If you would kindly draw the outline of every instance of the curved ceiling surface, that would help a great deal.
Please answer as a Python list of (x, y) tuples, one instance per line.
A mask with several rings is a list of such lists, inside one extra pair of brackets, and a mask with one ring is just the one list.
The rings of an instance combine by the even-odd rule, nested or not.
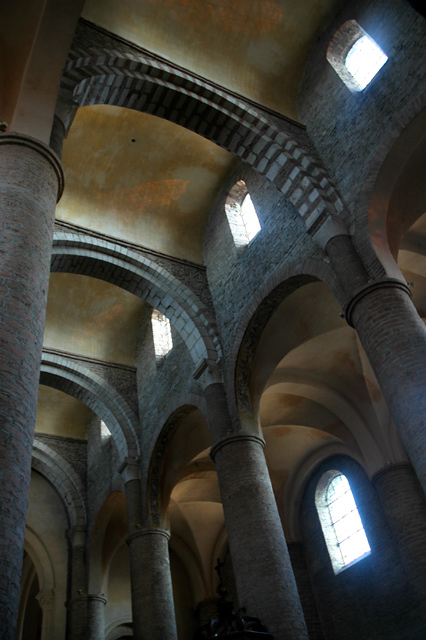
[(204, 229), (212, 202), (224, 178), (237, 161), (232, 155), (199, 136), (167, 121), (128, 109), (110, 106), (90, 106), (79, 109), (64, 145), (63, 158), (66, 180), (66, 189), (57, 209), (56, 218), (178, 257), (202, 263), (202, 245)]
[(126, 39), (208, 79), (292, 118), (297, 119), (297, 93), (310, 51), (323, 27), (341, 4), (342, 0), (306, 0), (300, 3), (289, 0), (227, 0), (146, 0), (142, 2), (134, 0), (87, 0), (83, 13), (84, 18)]

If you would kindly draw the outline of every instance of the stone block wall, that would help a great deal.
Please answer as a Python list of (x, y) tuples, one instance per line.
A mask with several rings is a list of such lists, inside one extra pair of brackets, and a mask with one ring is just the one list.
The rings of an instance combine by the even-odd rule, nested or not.
[[(343, 9), (323, 34), (309, 61), (299, 95), (299, 114), (317, 150), (353, 215), (357, 215), (359, 223), (357, 233), (365, 232), (365, 218), (359, 217), (360, 209), (365, 210), (381, 163), (400, 133), (426, 104), (426, 93), (418, 90), (424, 85), (426, 74), (426, 51), (424, 45), (426, 33), (426, 21), (403, 0), (377, 0), (346, 3)], [(368, 87), (360, 92), (351, 92), (343, 82), (326, 59), (327, 47), (337, 31), (347, 20), (355, 20), (372, 37), (388, 56), (388, 60)]]
[[(225, 183), (213, 209), (206, 230), (204, 248), (204, 258), (207, 269), (207, 274), (223, 347), (226, 371), (229, 381), (233, 380), (233, 364), (229, 360), (230, 355), (241, 338), (241, 323), (245, 323), (262, 301), (264, 295), (262, 291), (270, 282), (274, 286), (278, 285), (282, 274), (288, 265), (300, 263), (302, 271), (304, 261), (308, 259), (323, 261), (323, 252), (306, 234), (303, 220), (291, 203), (283, 197), (273, 185), (242, 162)], [(229, 192), (236, 182), (241, 179), (245, 181), (260, 221), (261, 231), (242, 251), (235, 246), (225, 211), (225, 202)]]
[[(351, 459), (343, 456), (336, 456), (325, 461), (315, 472), (306, 488), (301, 509), (301, 525), (307, 557), (307, 563), (324, 635), (329, 640), (358, 640), (362, 639), (377, 640), (381, 639), (392, 640), (421, 640), (424, 636), (424, 626), (419, 609), (419, 603), (402, 567), (395, 540), (389, 529), (375, 490), (362, 468)], [(315, 494), (319, 480), (327, 470), (337, 470), (345, 474), (349, 481), (371, 549), (371, 554), (335, 575), (331, 563), (315, 505)]]

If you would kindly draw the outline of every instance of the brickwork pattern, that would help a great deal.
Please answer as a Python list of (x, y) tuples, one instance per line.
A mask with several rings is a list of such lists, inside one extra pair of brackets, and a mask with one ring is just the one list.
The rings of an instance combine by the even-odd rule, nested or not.
[[(330, 175), (350, 210), (356, 213), (355, 244), (372, 275), (377, 278), (384, 277), (384, 270), (373, 250), (368, 230), (368, 206), (378, 172), (388, 152), (406, 126), (426, 105), (426, 94), (424, 90), (426, 74), (426, 53), (423, 45), (426, 32), (424, 19), (401, 0), (391, 0), (387, 2), (370, 2), (366, 0), (359, 0), (347, 4), (326, 29), (314, 50), (307, 67), (299, 95), (299, 112), (309, 135)], [(335, 33), (348, 20), (356, 20), (360, 25), (379, 45), (390, 58), (364, 92), (353, 94), (343, 83), (326, 59), (327, 48)]]
[(44, 444), (57, 453), (71, 466), (78, 475), (84, 486), (86, 486), (87, 478), (87, 441), (74, 438), (70, 438), (63, 436), (58, 436), (42, 433), (37, 431), (35, 435), (37, 442)]
[(280, 519), (278, 513), (262, 448), (258, 439), (234, 436), (232, 440), (218, 442), (212, 451), (217, 470), (232, 560), (240, 604), (246, 607), (248, 615), (260, 617), (276, 640), (308, 639), (308, 635)]
[[(124, 289), (144, 300), (167, 317), (185, 341), (196, 365), (204, 358), (209, 358), (215, 361), (220, 357), (221, 351), (216, 324), (210, 300), (205, 293), (201, 299), (188, 287), (188, 282), (195, 284), (196, 290), (207, 289), (204, 270), (189, 263), (177, 262), (134, 247), (130, 248), (115, 240), (75, 230), (59, 231), (57, 227), (53, 244), (53, 256), (51, 270), (57, 272), (77, 273), (99, 278)], [(183, 274), (184, 280), (179, 279)]]
[(423, 613), (425, 617), (426, 611), (424, 604), (426, 600), (426, 504), (425, 494), (410, 464), (400, 464), (387, 467), (376, 473), (372, 480), (379, 496), (381, 504), (389, 525), (396, 540), (403, 564), (408, 577), (416, 589), (419, 601), (423, 606)]
[(41, 348), (44, 326), (55, 203), (61, 188), (62, 171), (58, 159), (45, 145), (29, 138), (15, 134), (0, 134), (0, 198), (2, 250), (0, 254), (0, 453), (1, 463), (0, 492), (0, 574), (2, 578), (0, 586), (0, 636), (5, 639), (14, 638), (19, 597), (26, 510), (37, 399)]
[(406, 292), (396, 286), (373, 290), (358, 301), (352, 312), (352, 321), (379, 383), (380, 387), (394, 418), (406, 450), (424, 490), (426, 489), (426, 412), (424, 391), (426, 383), (426, 334), (424, 325)]
[(131, 567), (132, 595), (133, 627), (133, 633), (135, 640), (177, 640), (177, 634), (173, 598), (168, 547), (168, 532), (160, 529), (142, 529), (128, 537)]
[(62, 499), (69, 521), (69, 527), (85, 527), (87, 522), (86, 509), (86, 489), (81, 479), (71, 464), (56, 451), (45, 443), (35, 437), (33, 446), (32, 463), (32, 467), (47, 478), (57, 491)]
[[(307, 563), (325, 637), (332, 640), (358, 640), (362, 638), (396, 640), (403, 638), (418, 640), (424, 637), (424, 627), (416, 594), (408, 581), (399, 557), (398, 550), (375, 491), (363, 469), (351, 459), (345, 456), (336, 456), (328, 459), (317, 468), (307, 486), (303, 499), (301, 513), (301, 526), (307, 557)], [(330, 560), (315, 505), (315, 494), (319, 480), (327, 470), (338, 470), (345, 474), (349, 481), (371, 549), (370, 555), (335, 575)]]
[[(343, 202), (325, 171), (302, 127), (276, 113), (272, 113), (177, 66), (118, 41), (115, 50), (98, 50), (91, 47), (93, 40), (100, 44), (102, 40), (97, 33), (94, 38), (87, 27), (79, 32), (63, 77), (62, 90), (65, 95), (72, 95), (79, 106), (91, 104), (111, 104), (146, 112), (169, 120), (187, 128), (214, 142), (242, 159), (276, 185), (296, 207), (312, 233), (330, 215), (345, 215)], [(107, 47), (113, 46), (113, 38), (103, 40)]]
[(64, 353), (54, 352), (44, 349), (42, 360), (40, 382), (69, 394), (84, 403), (90, 408), (103, 420), (110, 430), (114, 438), (119, 454), (123, 461), (127, 457), (139, 458), (140, 448), (138, 436), (139, 428), (139, 421), (121, 394), (107, 382), (86, 366), (84, 361), (79, 362), (76, 358)]

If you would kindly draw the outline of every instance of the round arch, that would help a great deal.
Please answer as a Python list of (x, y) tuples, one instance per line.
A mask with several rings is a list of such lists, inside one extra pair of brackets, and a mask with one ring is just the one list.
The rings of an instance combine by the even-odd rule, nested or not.
[(272, 117), (266, 112), (223, 90), (213, 89), (208, 82), (177, 69), (172, 66), (141, 54), (96, 50), (86, 51), (76, 51), (66, 67), (62, 83), (63, 93), (73, 96), (73, 100), (80, 106), (103, 104), (121, 106), (161, 117), (201, 135), (242, 159), (274, 184), (295, 205), (309, 229), (316, 230), (330, 215), (346, 217), (345, 209), (340, 197), (318, 158), (314, 155), (311, 145), (303, 127), (274, 113)]
[(119, 458), (123, 460), (128, 457), (138, 459), (140, 455), (140, 447), (137, 435), (137, 431), (139, 424), (138, 419), (124, 398), (112, 387), (93, 372), (71, 359), (64, 356), (52, 354), (43, 349), (41, 368), (40, 383), (60, 390), (70, 395), (84, 403), (91, 409), (103, 420), (110, 430), (119, 453)]
[(213, 314), (186, 285), (164, 267), (142, 254), (106, 240), (99, 239), (83, 233), (72, 233), (56, 230), (53, 242), (51, 271), (73, 273), (99, 278), (133, 293), (168, 317), (171, 323), (176, 327), (190, 351), (195, 367), (204, 359), (216, 361), (221, 357), (221, 349)]
[(33, 444), (32, 467), (46, 478), (59, 494), (64, 505), (68, 519), (70, 528), (75, 527), (86, 527), (87, 520), (85, 500), (86, 494), (84, 486), (80, 478), (69, 463), (59, 454), (44, 443), (39, 441), (36, 436)]

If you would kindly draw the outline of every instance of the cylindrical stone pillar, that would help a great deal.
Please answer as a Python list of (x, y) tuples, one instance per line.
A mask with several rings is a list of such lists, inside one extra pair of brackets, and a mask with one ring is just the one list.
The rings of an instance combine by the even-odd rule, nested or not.
[(311, 582), (307, 568), (305, 556), (305, 552), (303, 543), (293, 541), (288, 543), (288, 548), (292, 566), (302, 606), (310, 640), (324, 640), (324, 636), (322, 630)]
[(67, 604), (68, 610), (68, 636), (69, 640), (87, 640), (87, 582), (86, 559), (85, 530), (76, 527), (70, 532), (71, 574), (70, 598)]
[(0, 596), (0, 637), (5, 640), (14, 638), (19, 603), (25, 521), (35, 418), (49, 276), (55, 206), (63, 188), (63, 171), (57, 156), (42, 142), (20, 134), (0, 134), (0, 347)]
[(345, 292), (351, 299), (345, 310), (346, 318), (350, 326), (355, 328), (390, 409), (411, 462), (425, 492), (426, 486), (426, 329), (411, 300), (409, 288), (402, 281), (390, 279), (371, 281), (349, 237), (341, 235), (333, 238), (326, 244), (326, 252)]
[(97, 594), (87, 594), (87, 640), (105, 640), (105, 607), (107, 600), (103, 595)]
[(165, 530), (154, 528), (146, 528), (143, 522), (140, 471), (139, 466), (133, 459), (127, 459), (120, 469), (125, 485), (128, 529), (129, 533), (127, 540), (130, 558), (132, 607), (133, 623), (133, 635), (136, 640), (172, 640), (177, 639), (176, 625), (168, 546), (169, 533)]
[(276, 640), (308, 640), (308, 635), (300, 601), (263, 451), (264, 442), (257, 436), (241, 433), (220, 440), (212, 447), (211, 456), (216, 464), (232, 561), (240, 604), (246, 608), (248, 615), (260, 618)]
[(426, 499), (421, 486), (410, 464), (390, 465), (373, 475), (372, 481), (380, 498), (380, 502), (391, 530), (397, 542), (401, 559), (408, 577), (416, 590), (424, 613), (426, 610)]
[(170, 567), (168, 544), (169, 534), (166, 530), (154, 528), (146, 528), (133, 532), (127, 539), (130, 551), (133, 621), (133, 635), (136, 640), (177, 640), (177, 635)]
[(348, 321), (356, 330), (390, 409), (409, 457), (425, 492), (426, 490), (426, 329), (410, 299), (408, 288), (404, 291), (404, 285), (398, 282), (385, 281), (368, 285), (355, 296), (346, 310)]

